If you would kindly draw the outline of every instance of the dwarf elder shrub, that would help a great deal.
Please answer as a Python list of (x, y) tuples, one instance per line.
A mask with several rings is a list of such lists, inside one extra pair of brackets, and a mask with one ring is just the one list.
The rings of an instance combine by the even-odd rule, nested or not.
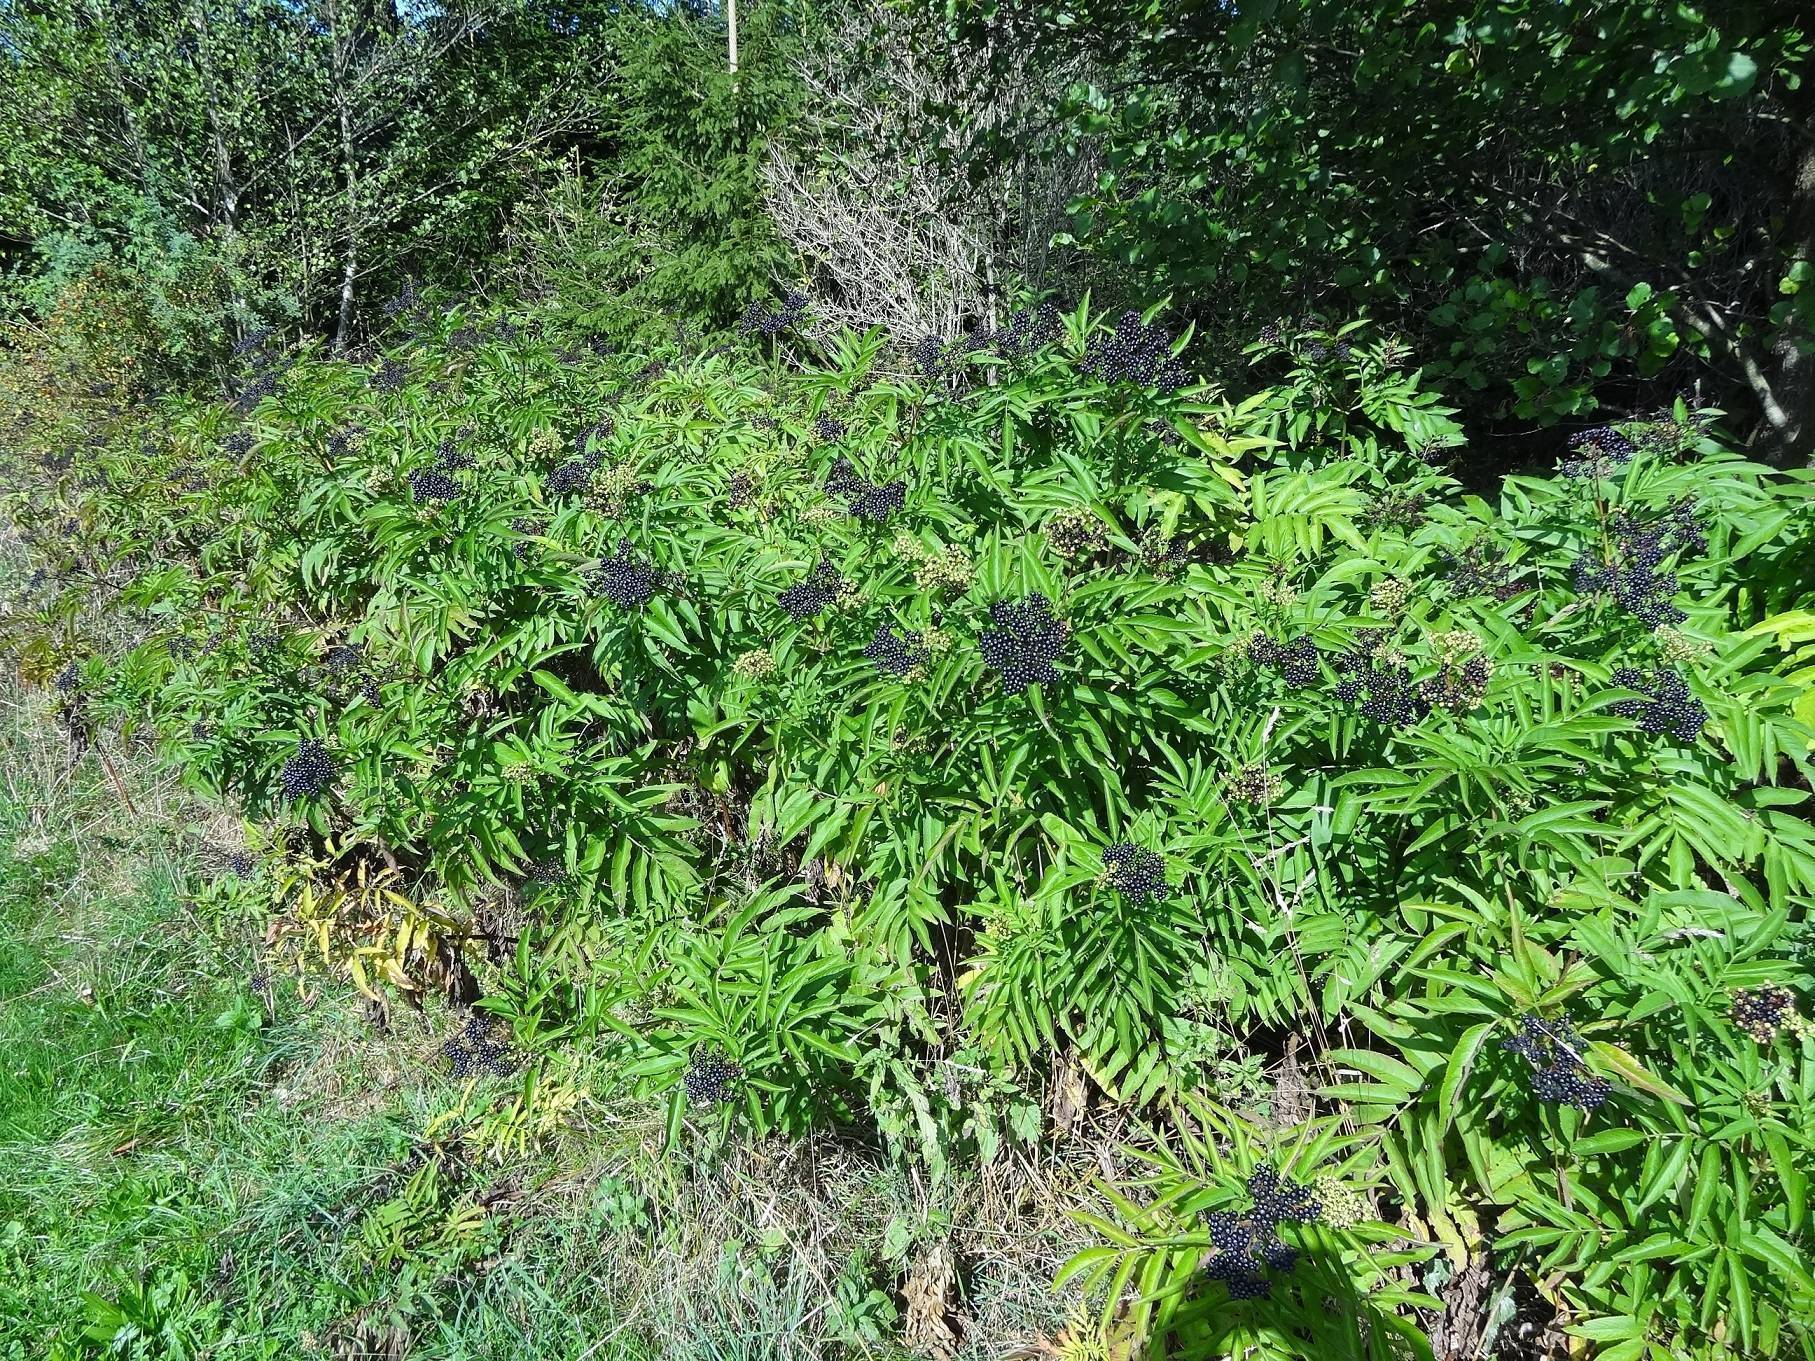
[[(1148, 1184), (1117, 1197), (1103, 1246), (1072, 1265), (1161, 1350), (1200, 1356), (1260, 1335), (1277, 1354), (1384, 1356), (1412, 1344), (1444, 1263), (1491, 1252), (1495, 1272), (1545, 1281), (1563, 1321), (1616, 1356), (1809, 1354), (1814, 1291), (1805, 1256), (1815, 1073), (1804, 1030), (1734, 1022), (1732, 997), (1770, 984), (1806, 997), (1815, 840), (1803, 815), (1810, 737), (1762, 620), (1807, 587), (1809, 489), (1720, 447), (1707, 414), (1679, 405), (1558, 452), (1558, 475), (1509, 477), (1489, 500), (1449, 476), (1464, 436), (1397, 347), (1360, 326), (1308, 343), (1282, 380), (1244, 395), (1186, 379), (1149, 316), (1100, 324), (1082, 309), (1033, 343), (982, 347), (929, 382), (885, 336), (751, 335), (744, 349), (615, 360), (517, 319), (445, 313), (382, 356), (267, 360), (253, 403), (172, 403), (145, 419), (40, 418), (18, 441), (31, 472), (27, 524), (56, 570), (39, 624), (100, 582), (117, 589), (146, 627), (131, 651), (88, 663), (94, 710), (148, 719), (199, 786), (306, 827), (338, 856), (378, 847), (450, 912), (506, 890), (529, 904), (514, 960), (495, 983), (523, 1038), (620, 1046), (680, 1120), (730, 1109), (758, 1129), (869, 1119), (900, 1152), (943, 1170), (1038, 1133), (1028, 1090), (1064, 1054), (1109, 1098), (1172, 1114)], [(1206, 1082), (1206, 1055), (1275, 1048), (1287, 1029), (1309, 1040), (1305, 1104), (1267, 1120)], [(1245, 1229), (1258, 1168), (1311, 1186), (1342, 1214)], [(704, 1054), (734, 1075), (689, 1106), (685, 1078)], [(69, 644), (55, 631), (27, 644), (61, 665)]]

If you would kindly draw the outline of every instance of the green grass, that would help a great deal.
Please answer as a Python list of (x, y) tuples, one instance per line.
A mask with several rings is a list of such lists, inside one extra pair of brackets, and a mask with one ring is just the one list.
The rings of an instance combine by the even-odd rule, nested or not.
[[(244, 1246), (255, 1243), (260, 1266), (301, 1266), (320, 1249), (308, 1217), (380, 1168), (408, 1138), (385, 1119), (312, 1121), (280, 1100), (285, 1075), (318, 1047), (323, 1019), (280, 1003), (272, 1016), (252, 982), (259, 960), (233, 894), (207, 893), (194, 839), (160, 821), (134, 819), (86, 764), (71, 772), (29, 704), (11, 703), (3, 739), (7, 778), (0, 792), (0, 1163), (9, 1174), (0, 1181), (0, 1356), (22, 1358), (74, 1352), (81, 1334), (104, 1317), (90, 1299), (155, 1301), (139, 1315), (167, 1323), (166, 1337), (145, 1340), (143, 1356), (179, 1355), (216, 1344), (231, 1329)], [(282, 1335), (251, 1354), (281, 1354)]]
[[(556, 1134), (517, 1158), (452, 1158), (445, 1179), (411, 1181), (430, 1131), (479, 1119), (512, 1085), (497, 1081), (474, 1102), (436, 1063), (437, 1043), (459, 1021), (442, 1006), (392, 1007), (389, 1034), (374, 1033), (355, 994), (272, 962), (261, 940), (269, 909), (257, 888), (220, 871), (222, 832), (146, 768), (126, 768), (130, 808), (92, 757), (74, 763), (41, 698), (0, 690), (0, 1360), (416, 1357), (432, 1361), (798, 1361), (825, 1356), (893, 1356), (902, 1316), (891, 1282), (909, 1266), (908, 1243), (934, 1218), (957, 1231), (967, 1214), (981, 1238), (964, 1358), (1000, 1355), (1007, 1340), (1048, 1329), (1067, 1307), (1047, 1292), (1050, 1268), (1075, 1246), (1043, 1220), (1010, 1239), (1000, 1207), (971, 1187), (969, 1205), (935, 1204), (915, 1181), (837, 1139), (734, 1147), (700, 1160), (661, 1150), (662, 1103), (626, 1104), (582, 1056), (561, 1056), (555, 1070), (581, 1097)], [(476, 1200), (488, 1203), (462, 1233), (448, 1228)]]

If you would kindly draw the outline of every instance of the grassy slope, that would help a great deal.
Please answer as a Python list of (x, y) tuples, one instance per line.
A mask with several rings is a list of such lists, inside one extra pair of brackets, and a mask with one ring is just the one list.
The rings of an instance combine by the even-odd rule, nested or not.
[[(905, 1315), (916, 1265), (949, 1281), (962, 1357), (995, 1356), (1055, 1328), (1067, 1305), (1046, 1291), (1051, 1269), (1077, 1241), (1060, 1228), (1054, 1189), (1076, 1178), (1076, 1167), (934, 1192), (837, 1140), (743, 1149), (699, 1165), (659, 1153), (660, 1106), (609, 1100), (610, 1079), (569, 1056), (562, 1077), (575, 1102), (557, 1132), (517, 1159), (470, 1157), (458, 1141), (424, 1138), (465, 1095), (436, 1062), (438, 1041), (459, 1022), (442, 1008), (394, 1009), (389, 1034), (374, 1033), (355, 997), (271, 966), (262, 944), (258, 889), (216, 868), (236, 828), (211, 825), (145, 768), (125, 770), (130, 809), (93, 758), (73, 762), (43, 693), (0, 692), (0, 1295), (0, 1361), (103, 1355), (83, 1334), (97, 1324), (130, 1357), (698, 1358), (706, 1361), (895, 1353), (894, 1338), (939, 1339), (941, 1323)], [(963, 1274), (952, 1277), (930, 1245), (952, 1244)]]
[(223, 1339), (249, 1297), (284, 1305), (273, 1340), (293, 1341), (297, 1325), (332, 1312), (331, 1291), (296, 1285), (326, 1266), (324, 1236), (312, 1218), (377, 1173), (407, 1139), (396, 1123), (378, 1114), (326, 1119), (309, 1099), (292, 1100), (284, 1079), (321, 1048), (324, 1020), (280, 1000), (270, 1013), (252, 981), (258, 965), (251, 931), (234, 919), (232, 895), (204, 908), (189, 897), (201, 880), (198, 847), (156, 789), (140, 789), (134, 814), (125, 809), (91, 761), (70, 770), (66, 747), (51, 734), (39, 706), (9, 695), (0, 732), (6, 775), (0, 794), (0, 939), (0, 1163), (18, 1172), (0, 1184), (0, 1356), (42, 1356), (53, 1338), (68, 1339), (88, 1323), (83, 1292), (122, 1301), (141, 1289), (165, 1301), (136, 1315), (168, 1324), (168, 1335), (144, 1354), (178, 1353)]

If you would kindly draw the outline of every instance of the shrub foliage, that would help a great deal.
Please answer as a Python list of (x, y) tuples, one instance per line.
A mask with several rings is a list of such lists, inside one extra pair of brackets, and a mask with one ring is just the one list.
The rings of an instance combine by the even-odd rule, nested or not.
[[(763, 327), (715, 352), (614, 359), (526, 318), (412, 306), (384, 356), (340, 358), (248, 345), (229, 397), (122, 413), (77, 393), (12, 439), (18, 519), (52, 568), (10, 639), (88, 724), (148, 722), (198, 787), (298, 830), (298, 866), (374, 865), (371, 890), (315, 897), (309, 872), (282, 876), (320, 949), (400, 988), (495, 945), (494, 1002), (523, 1044), (612, 1047), (682, 1123), (799, 1132), (822, 1121), (863, 1123), (938, 1175), (1039, 1135), (1033, 1096), (1058, 1065), (1155, 1122), (1139, 1178), (1113, 1189), (1101, 1245), (1068, 1268), (1164, 1355), (1428, 1355), (1425, 1326), (1452, 1265), (1490, 1251), (1498, 1278), (1536, 1281), (1570, 1330), (1609, 1357), (1815, 1354), (1815, 1285), (1806, 1262), (1815, 1069), (1802, 1019), (1815, 869), (1807, 676), (1776, 651), (1809, 573), (1810, 485), (1723, 449), (1709, 413), (1682, 404), (1559, 447), (1555, 473), (1508, 477), (1493, 498), (1467, 491), (1464, 434), (1397, 344), (1366, 326), (1263, 340), (1231, 387), (1190, 378), (1156, 315), (1023, 319), (927, 366), (891, 338)], [(129, 648), (91, 655), (73, 623), (97, 592), (118, 596), (142, 628)], [(1229, 1057), (1258, 1054), (1303, 1074), (1296, 1094), (1228, 1082)]]

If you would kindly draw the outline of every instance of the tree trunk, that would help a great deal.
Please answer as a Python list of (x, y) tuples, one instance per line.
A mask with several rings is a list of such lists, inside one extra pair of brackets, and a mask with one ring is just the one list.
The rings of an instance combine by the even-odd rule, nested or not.
[(342, 22), (342, 11), (339, 3), (330, 3), (329, 16), (333, 31), (332, 48), (334, 95), (339, 131), (343, 181), (344, 257), (336, 327), (331, 347), (334, 354), (344, 353), (349, 343), (355, 310), (358, 257), (358, 222), (357, 181), (348, 97), (349, 37)]
[(214, 198), (219, 219), (229, 236), (235, 231), (240, 194), (232, 163), (218, 98), (218, 84), (212, 61), (207, 26), (199, 5), (193, 3), (187, 12), (196, 43), (195, 59), (203, 91), (217, 183)]
[[(1772, 355), (1783, 425), (1775, 431), (1780, 454), (1788, 465), (1815, 464), (1815, 355), (1798, 350), (1795, 334), (1782, 334), (1775, 340)], [(1786, 236), (1791, 262), (1799, 260), (1815, 264), (1815, 143), (1806, 143), (1799, 154), (1786, 217)], [(1815, 345), (1815, 335), (1801, 335), (1804, 345)]]
[(349, 234), (344, 263), (336, 329), (332, 345), (333, 353), (340, 354), (346, 350), (352, 324), (355, 306), (355, 284), (357, 273), (357, 251), (355, 239)]

